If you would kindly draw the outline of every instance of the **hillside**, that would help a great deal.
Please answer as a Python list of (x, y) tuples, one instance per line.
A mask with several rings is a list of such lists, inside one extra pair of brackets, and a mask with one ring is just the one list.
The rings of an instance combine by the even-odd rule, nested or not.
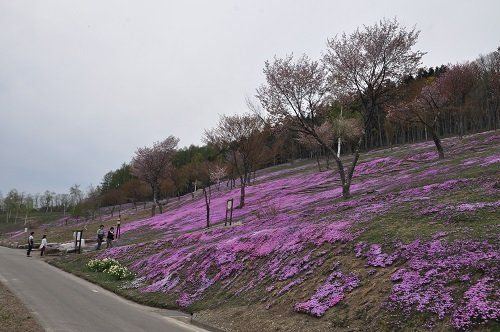
[[(169, 203), (164, 214), (142, 220), (133, 209), (122, 213), (122, 237), (115, 248), (78, 256), (70, 255), (55, 263), (93, 280), (101, 282), (131, 298), (161, 306), (178, 307), (195, 313), (195, 318), (229, 331), (291, 331), (429, 329), (499, 329), (500, 305), (500, 213), (500, 134), (496, 131), (459, 138), (450, 138), (443, 141), (447, 159), (439, 160), (432, 142), (407, 145), (363, 154), (354, 175), (351, 199), (343, 201), (335, 170), (319, 172), (314, 162), (304, 161), (262, 170), (248, 188), (245, 208), (234, 210), (234, 226), (223, 227), (226, 199), (238, 200), (239, 188), (212, 190), (211, 217), (212, 227), (207, 230), (204, 196), (187, 196)], [(114, 257), (137, 275), (133, 281), (115, 285), (86, 270), (84, 264), (95, 255), (99, 258)], [(58, 222), (57, 233), (69, 227)], [(97, 221), (88, 228), (93, 235)], [(50, 234), (52, 225), (46, 225), (45, 229)]]

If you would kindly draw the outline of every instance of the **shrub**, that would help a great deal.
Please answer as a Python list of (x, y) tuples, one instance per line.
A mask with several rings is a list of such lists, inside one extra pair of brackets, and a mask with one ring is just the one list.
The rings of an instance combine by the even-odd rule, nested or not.
[(131, 279), (135, 276), (133, 273), (129, 271), (127, 267), (121, 265), (117, 260), (110, 258), (105, 258), (101, 260), (97, 259), (93, 259), (89, 261), (86, 265), (89, 270), (96, 272), (102, 272), (110, 276), (114, 279), (118, 280)]
[(114, 265), (120, 265), (118, 261), (112, 258), (105, 258), (101, 260), (97, 259), (93, 259), (89, 261), (86, 265), (91, 271), (98, 272), (103, 272), (107, 269)]

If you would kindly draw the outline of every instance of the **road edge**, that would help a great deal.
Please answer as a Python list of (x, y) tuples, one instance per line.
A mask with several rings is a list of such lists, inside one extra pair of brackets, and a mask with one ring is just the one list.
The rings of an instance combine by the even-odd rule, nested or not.
[(91, 279), (81, 275), (79, 275), (70, 270), (64, 269), (56, 265), (51, 263), (51, 259), (44, 259), (43, 262), (57, 269), (62, 272), (69, 274), (74, 277), (84, 280), (111, 293), (125, 301), (131, 302), (135, 305), (140, 306), (154, 310), (155, 312), (159, 312), (159, 310), (169, 310), (178, 312), (183, 314), (186, 316), (166, 316), (162, 315), (163, 317), (180, 322), (189, 326), (197, 327), (210, 332), (229, 332), (227, 331), (211, 325), (205, 322), (195, 319), (191, 313), (185, 312), (176, 308), (175, 309), (167, 308), (156, 307), (145, 304), (139, 303), (128, 297), (114, 292), (109, 288), (104, 285), (94, 283)]

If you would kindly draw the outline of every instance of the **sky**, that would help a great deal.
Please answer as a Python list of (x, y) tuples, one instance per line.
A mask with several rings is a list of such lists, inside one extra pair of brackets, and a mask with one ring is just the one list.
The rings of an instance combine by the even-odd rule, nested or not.
[(423, 59), (424, 67), (463, 62), (491, 52), (500, 46), (500, 0), (343, 1), (303, 0), (194, 1), (56, 0), (33, 1), (23, 0), (0, 0), (0, 192), (4, 196), (12, 189), (32, 194), (47, 191), (66, 194), (75, 183), (84, 190), (99, 184), (106, 173), (131, 160), (137, 147), (148, 146), (171, 135), (181, 138), (179, 146), (201, 145), (204, 130), (215, 127), (220, 116), (248, 112), (244, 98), (254, 96), (256, 88), (264, 82), (263, 68), (265, 61), (292, 53), (296, 55), (306, 54), (313, 59), (320, 59), (326, 48), (327, 39), (344, 32), (349, 33), (364, 25), (372, 25), (383, 18), (397, 18), (401, 25), (421, 30), (416, 49), (427, 53)]

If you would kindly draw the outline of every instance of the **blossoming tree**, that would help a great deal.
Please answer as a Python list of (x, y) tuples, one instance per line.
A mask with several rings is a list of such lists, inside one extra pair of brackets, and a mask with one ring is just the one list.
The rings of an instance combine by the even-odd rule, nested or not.
[(219, 123), (215, 128), (205, 131), (204, 140), (207, 144), (214, 146), (220, 151), (225, 153), (226, 160), (233, 168), (240, 180), (240, 202), (239, 207), (242, 208), (245, 202), (245, 189), (250, 180), (251, 172), (255, 170), (262, 156), (265, 139), (263, 132), (264, 123), (258, 116), (250, 114), (242, 114), (244, 115), (221, 116)]
[(152, 216), (154, 216), (157, 202), (157, 195), (159, 191), (160, 181), (163, 177), (167, 176), (171, 168), (172, 160), (175, 155), (176, 150), (179, 139), (173, 136), (169, 136), (164, 140), (159, 142), (155, 142), (152, 147), (144, 147), (138, 148), (132, 161), (132, 170), (133, 174), (143, 181), (150, 185), (153, 195)]
[(330, 90), (326, 80), (326, 74), (319, 62), (311, 60), (304, 54), (297, 61), (293, 61), (293, 56), (289, 56), (284, 59), (275, 58), (271, 64), (268, 60), (265, 64), (264, 73), (266, 77), (267, 84), (263, 85), (257, 89), (257, 96), (263, 107), (269, 113), (269, 122), (280, 123), (287, 122), (294, 131), (298, 132), (302, 140), (310, 141), (314, 140), (329, 152), (336, 162), (341, 182), (343, 197), (349, 199), (351, 181), (355, 165), (359, 155), (358, 153), (350, 169), (346, 172), (343, 162), (332, 146), (335, 131), (330, 124), (322, 121), (321, 114), (325, 107)]

